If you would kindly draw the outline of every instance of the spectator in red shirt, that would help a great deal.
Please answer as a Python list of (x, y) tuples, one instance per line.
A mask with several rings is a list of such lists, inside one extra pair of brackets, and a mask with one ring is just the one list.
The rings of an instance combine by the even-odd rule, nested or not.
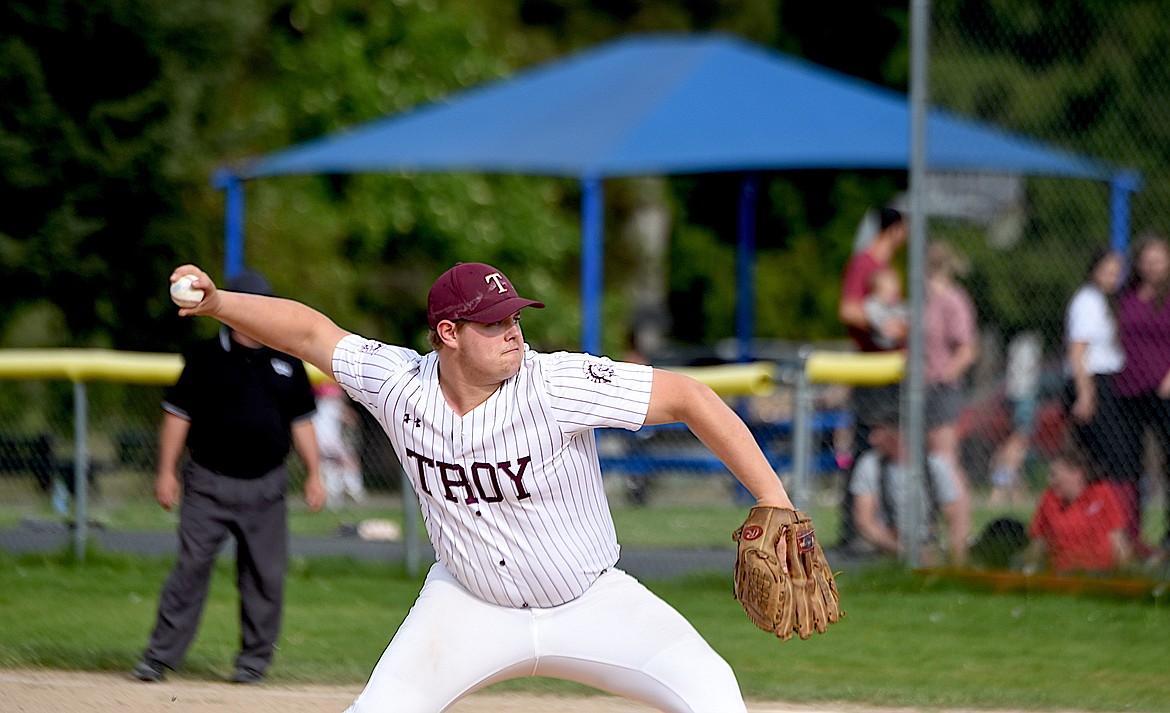
[[(846, 267), (843, 278), (839, 308), (839, 318), (859, 351), (868, 352), (890, 351), (889, 347), (879, 345), (865, 312), (864, 304), (872, 289), (873, 276), (877, 273), (891, 269), (894, 256), (907, 243), (908, 231), (903, 213), (893, 208), (883, 207), (878, 213), (879, 230), (870, 243), (853, 255)], [(909, 327), (904, 322), (890, 323), (884, 327), (880, 337), (896, 344), (895, 349), (903, 347)]]
[(1098, 479), (1093, 462), (1078, 449), (1069, 448), (1057, 455), (1050, 463), (1049, 485), (1042, 494), (1028, 532), (1031, 539), (1027, 560), (1032, 567), (1047, 559), (1048, 568), (1055, 572), (1108, 572), (1127, 562), (1131, 555), (1130, 543), (1125, 531), (1126, 517), (1115, 489), (1110, 483)]
[[(865, 311), (865, 300), (870, 296), (874, 274), (891, 269), (894, 256), (907, 243), (908, 231), (904, 215), (894, 208), (884, 207), (878, 211), (878, 232), (869, 243), (855, 252), (845, 268), (839, 304), (839, 320), (845, 327), (857, 350), (863, 352), (878, 352), (902, 349), (908, 332), (906, 321), (888, 320), (876, 334)], [(899, 383), (889, 385), (854, 387), (851, 393), (851, 407), (854, 417), (854, 433), (850, 454), (843, 467), (851, 472), (845, 479), (842, 496), (841, 533), (838, 547), (848, 549), (863, 542), (856, 529), (850, 487), (852, 465), (860, 454), (869, 447), (869, 434), (878, 415), (899, 409)], [(879, 336), (886, 347), (874, 340)]]

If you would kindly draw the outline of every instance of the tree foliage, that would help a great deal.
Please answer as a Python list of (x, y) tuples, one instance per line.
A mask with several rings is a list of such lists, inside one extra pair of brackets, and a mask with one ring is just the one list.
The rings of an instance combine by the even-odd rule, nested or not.
[[(1143, 176), (1141, 188), (1132, 198), (1132, 225), (1137, 232), (1170, 228), (1170, 183), (1166, 160), (1170, 145), (1170, 128), (1160, 117), (1170, 100), (1170, 9), (1160, 3), (1077, 0), (1009, 2), (962, 1), (939, 8), (938, 31), (932, 55), (932, 99), (956, 112), (1048, 141), (1052, 144), (1136, 170)], [(1110, 208), (1107, 185), (1036, 177), (1028, 181), (1028, 221), (1021, 242), (1004, 251), (979, 241), (967, 241), (978, 268), (973, 291), (982, 317), (1008, 334), (1025, 329), (1041, 329), (1052, 342), (1059, 342), (1064, 307), (1092, 250), (1109, 242)]]
[[(173, 349), (192, 332), (214, 327), (176, 318), (163, 288), (171, 267), (196, 261), (215, 274), (222, 264), (222, 197), (208, 182), (217, 167), (417, 106), (629, 32), (702, 30), (733, 33), (885, 86), (905, 90), (908, 79), (908, 16), (905, 2), (866, 0), (843, 12), (834, 4), (747, 0), (12, 0), (0, 8), (0, 85), (8, 104), (0, 119), (0, 182), (9, 208), (0, 217), (0, 345), (105, 345), (133, 349)], [(528, 337), (545, 347), (574, 347), (578, 337), (578, 188), (570, 180), (446, 174), (325, 176), (268, 179), (247, 183), (246, 261), (268, 273), (278, 291), (317, 305), (348, 328), (419, 346), (426, 288), (439, 271), (460, 258), (495, 262), (549, 304), (557, 318), (531, 320)], [(1135, 223), (1154, 223), (1169, 196), (1160, 168), (1170, 145), (1157, 108), (1170, 90), (1167, 24), (1154, 3), (1081, 0), (996, 2), (965, 0), (946, 7), (963, 29), (932, 62), (934, 99), (963, 113), (1051, 137), (1076, 150), (1114, 157), (1158, 176), (1137, 198)], [(804, 339), (841, 336), (836, 311), (837, 282), (861, 214), (905, 187), (905, 173), (804, 171), (762, 175), (758, 228), (756, 331), (760, 336)], [(673, 220), (669, 284), (675, 340), (702, 344), (732, 334), (738, 175), (679, 176), (668, 181)], [(615, 352), (625, 331), (624, 285), (637, 271), (639, 255), (614, 237), (613, 227), (636, 198), (632, 182), (606, 181), (610, 231), (606, 246), (605, 349)], [(1068, 226), (1105, 225), (1104, 204), (1061, 200), (1061, 188), (1040, 183), (1031, 190), (1034, 217), (1025, 247), (1035, 256), (1068, 242)], [(993, 271), (980, 275), (990, 295), (980, 309), (1011, 322), (1014, 299), (996, 286), (1015, 277)]]

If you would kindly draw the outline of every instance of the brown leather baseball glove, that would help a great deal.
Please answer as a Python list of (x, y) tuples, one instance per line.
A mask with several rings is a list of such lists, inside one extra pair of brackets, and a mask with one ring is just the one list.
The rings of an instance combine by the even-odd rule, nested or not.
[(734, 573), (734, 595), (754, 624), (786, 641), (795, 633), (802, 639), (808, 639), (814, 630), (822, 634), (845, 614), (839, 607), (839, 595), (833, 574), (815, 537), (813, 525), (806, 512), (784, 508), (757, 506), (752, 508), (744, 524), (732, 534), (738, 544)]

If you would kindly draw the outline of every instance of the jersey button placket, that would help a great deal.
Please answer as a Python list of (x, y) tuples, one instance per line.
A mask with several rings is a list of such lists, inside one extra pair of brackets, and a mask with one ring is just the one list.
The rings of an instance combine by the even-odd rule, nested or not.
[(459, 430), (458, 438), (459, 450), (462, 455), (466, 455), (472, 438), (470, 418), (465, 418), (460, 420), (458, 424)]

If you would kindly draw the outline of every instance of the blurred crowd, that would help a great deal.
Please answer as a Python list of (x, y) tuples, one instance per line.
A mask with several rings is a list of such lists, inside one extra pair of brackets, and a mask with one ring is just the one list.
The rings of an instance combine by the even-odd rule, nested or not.
[[(921, 512), (927, 513), (913, 540), (899, 531), (905, 500), (907, 458), (900, 423), (904, 394), (899, 384), (852, 388), (853, 431), (848, 453), (838, 459), (846, 469), (842, 494), (840, 549), (901, 555), (913, 542), (927, 565), (1008, 567), (1027, 572), (1102, 574), (1139, 571), (1164, 564), (1170, 556), (1170, 529), (1161, 533), (1158, 521), (1143, 522), (1155, 501), (1170, 507), (1170, 494), (1152, 492), (1170, 482), (1170, 279), (1170, 241), (1156, 234), (1140, 236), (1127, 255), (1106, 246), (1093, 253), (1078, 287), (1068, 298), (1063, 327), (1057, 410), (1059, 433), (1042, 421), (1041, 388), (1044, 346), (1039, 334), (1024, 331), (1008, 341), (999, 394), (1007, 425), (986, 459), (986, 479), (973, 484), (960, 449), (960, 415), (971, 410), (970, 373), (980, 357), (980, 336), (975, 306), (963, 282), (971, 267), (963, 254), (944, 240), (929, 240), (925, 247), (922, 317), (924, 443)], [(910, 320), (895, 259), (908, 240), (908, 222), (900, 211), (885, 206), (878, 211), (872, 236), (858, 244), (843, 273), (839, 315), (858, 352), (886, 352), (906, 349)], [(990, 522), (972, 533), (973, 511)], [(1161, 527), (1170, 528), (1170, 511), (1161, 519)]]

